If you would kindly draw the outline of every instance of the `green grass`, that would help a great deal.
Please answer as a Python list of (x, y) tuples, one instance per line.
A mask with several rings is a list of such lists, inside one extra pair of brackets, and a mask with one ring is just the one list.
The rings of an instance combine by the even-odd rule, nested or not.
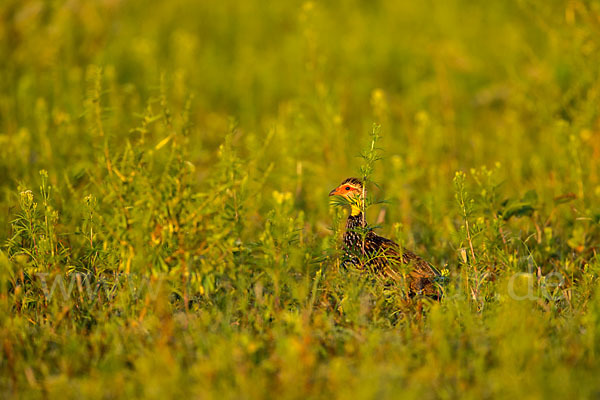
[[(600, 394), (600, 258), (596, 255), (600, 235), (600, 4), (595, 1), (401, 1), (289, 2), (172, 0), (167, 2), (6, 0), (0, 3), (0, 224), (0, 397), (41, 398), (472, 398), (597, 398)], [(450, 272), (444, 299), (424, 306), (423, 315), (396, 290), (339, 265), (340, 237), (346, 213), (329, 204), (328, 192), (346, 177), (369, 174), (371, 198), (388, 201), (370, 206), (367, 217), (377, 230)], [(373, 124), (380, 124), (379, 161), (360, 158), (369, 149)]]

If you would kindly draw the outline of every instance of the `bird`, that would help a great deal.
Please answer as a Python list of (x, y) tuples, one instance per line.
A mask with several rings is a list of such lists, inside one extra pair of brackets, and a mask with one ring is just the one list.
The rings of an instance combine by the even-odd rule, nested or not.
[(441, 290), (437, 283), (442, 274), (431, 264), (419, 256), (408, 250), (404, 249), (394, 241), (376, 234), (368, 225), (363, 213), (365, 193), (365, 189), (360, 179), (351, 177), (346, 179), (329, 193), (329, 196), (340, 196), (344, 199), (341, 204), (350, 205), (350, 213), (347, 219), (343, 240), (345, 251), (344, 259), (359, 269), (370, 271), (380, 276), (388, 277), (398, 281), (405, 282), (409, 297), (424, 296), (437, 298), (441, 297)]

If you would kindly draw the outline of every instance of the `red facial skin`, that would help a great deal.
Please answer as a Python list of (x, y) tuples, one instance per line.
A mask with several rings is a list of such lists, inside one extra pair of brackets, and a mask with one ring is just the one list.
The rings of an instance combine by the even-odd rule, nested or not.
[(361, 190), (351, 184), (343, 184), (332, 190), (329, 194), (329, 196), (339, 195), (341, 196), (348, 197), (352, 196), (359, 195), (361, 194)]

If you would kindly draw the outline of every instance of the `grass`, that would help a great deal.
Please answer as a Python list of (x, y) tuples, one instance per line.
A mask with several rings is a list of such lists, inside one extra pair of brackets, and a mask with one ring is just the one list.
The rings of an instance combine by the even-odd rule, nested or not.
[[(388, 2), (282, 2), (265, 5), (256, 1), (63, 1), (5, 0), (0, 6), (0, 146), (0, 391), (5, 398), (351, 398), (593, 398), (600, 395), (600, 309), (598, 244), (600, 239), (600, 74), (600, 4), (594, 1)], [(340, 265), (340, 240), (346, 212), (329, 205), (328, 192), (346, 177), (367, 175), (372, 203), (366, 218), (381, 232), (449, 272), (445, 298), (426, 304), (420, 317), (399, 292)], [(377, 158), (371, 145), (372, 124), (380, 125)]]

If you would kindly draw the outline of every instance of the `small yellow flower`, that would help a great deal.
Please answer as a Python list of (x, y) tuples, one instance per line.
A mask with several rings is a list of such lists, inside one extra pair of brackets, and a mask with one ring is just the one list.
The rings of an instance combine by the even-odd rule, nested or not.
[(587, 141), (591, 138), (592, 134), (591, 130), (587, 129), (583, 129), (580, 133), (580, 137), (583, 141)]
[(288, 201), (292, 198), (292, 194), (289, 192), (283, 192), (283, 193), (276, 190), (274, 191), (273, 192), (273, 199), (274, 197), (276, 203), (278, 204), (282, 204)]
[(384, 92), (382, 89), (376, 88), (378, 89), (374, 89), (371, 96), (373, 103), (379, 103), (384, 100)]
[(314, 7), (314, 3), (311, 1), (306, 1), (302, 6), (303, 11), (306, 12), (310, 12)]
[(25, 190), (25, 191), (20, 192), (20, 197), (22, 208), (27, 209), (31, 208), (34, 203), (33, 191), (29, 190)]
[(423, 126), (428, 124), (429, 122), (429, 116), (427, 112), (422, 110), (423, 111), (419, 111), (415, 116), (415, 120), (419, 125)]

